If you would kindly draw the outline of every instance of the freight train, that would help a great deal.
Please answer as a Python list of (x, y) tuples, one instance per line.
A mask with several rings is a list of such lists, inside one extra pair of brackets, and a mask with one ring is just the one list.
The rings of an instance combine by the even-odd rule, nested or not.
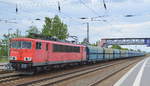
[(47, 40), (28, 38), (14, 38), (9, 42), (11, 43), (10, 52), (10, 62), (13, 68), (17, 71), (28, 71), (26, 72), (36, 71), (44, 69), (48, 69), (55, 66), (59, 66), (73, 64), (86, 64), (90, 62), (95, 62), (111, 60), (119, 59), (124, 58), (134, 57), (138, 56), (142, 56), (145, 54), (142, 52), (133, 51), (114, 49), (104, 48), (98, 47), (81, 45), (69, 43), (62, 42), (56, 41)]

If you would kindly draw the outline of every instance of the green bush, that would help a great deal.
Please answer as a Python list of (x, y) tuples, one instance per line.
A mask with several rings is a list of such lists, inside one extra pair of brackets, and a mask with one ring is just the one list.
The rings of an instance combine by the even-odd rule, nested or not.
[(0, 58), (0, 63), (8, 62), (8, 58), (3, 56), (3, 57)]
[(0, 49), (0, 58), (3, 56), (7, 56), (8, 54), (8, 48), (5, 46), (1, 46)]

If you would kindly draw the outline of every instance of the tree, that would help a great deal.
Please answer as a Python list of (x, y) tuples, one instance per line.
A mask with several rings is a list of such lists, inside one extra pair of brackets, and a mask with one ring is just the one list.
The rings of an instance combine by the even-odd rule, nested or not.
[(116, 49), (126, 50), (130, 50), (127, 48), (123, 48), (119, 45), (111, 45), (113, 46), (110, 48)]
[(88, 38), (84, 38), (82, 42), (80, 44), (88, 45), (86, 44), (88, 44), (87, 39)]
[(10, 38), (13, 38), (22, 37), (21, 32), (19, 29), (15, 29), (17, 30), (13, 33), (8, 35), (10, 35), (9, 39)]
[(51, 32), (52, 28), (52, 19), (48, 17), (45, 17), (45, 24), (43, 25), (42, 34), (46, 36), (52, 36)]
[(127, 48), (122, 48), (122, 50), (130, 50)]
[(45, 24), (43, 25), (42, 34), (42, 35), (49, 36), (57, 37), (59, 39), (63, 40), (67, 38), (68, 36), (68, 30), (67, 25), (63, 23), (59, 17), (59, 16), (56, 15), (54, 18), (45, 17)]
[(30, 34), (33, 33), (40, 34), (40, 32), (36, 26), (30, 26), (30, 29), (25, 32), (29, 33), (27, 35), (27, 37), (31, 38), (35, 38), (36, 37), (32, 37), (34, 36)]
[(8, 54), (8, 50), (9, 40), (12, 38), (22, 37), (21, 32), (19, 29), (15, 29), (17, 30), (13, 33), (8, 33), (3, 35), (3, 38), (1, 42), (0, 49), (0, 57), (3, 56), (7, 56)]
[(117, 45), (112, 45), (112, 47), (110, 48), (117, 49), (122, 49), (121, 46)]
[(130, 51), (135, 51), (132, 49), (130, 49)]
[(143, 52), (139, 49), (136, 51), (141, 52)]

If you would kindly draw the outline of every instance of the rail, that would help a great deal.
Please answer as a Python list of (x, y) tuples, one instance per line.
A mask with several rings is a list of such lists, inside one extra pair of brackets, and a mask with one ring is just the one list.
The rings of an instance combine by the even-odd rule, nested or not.
[(87, 86), (96, 86), (103, 81), (109, 78), (115, 74), (119, 72), (133, 64), (139, 61), (134, 61), (136, 62), (132, 62), (128, 64), (123, 66), (123, 67), (117, 69), (119, 70), (115, 70), (109, 73), (105, 76), (92, 83), (89, 85)]
[(72, 72), (62, 74), (51, 77), (46, 78), (38, 80), (32, 81), (30, 82), (17, 85), (18, 86), (26, 86), (30, 85), (35, 86), (33, 85), (37, 86), (35, 85), (42, 86), (47, 86), (52, 85), (56, 83), (61, 82), (65, 80), (71, 79), (72, 78), (77, 77), (81, 75), (87, 74), (101, 69), (109, 67), (115, 65), (120, 64), (123, 62), (119, 62), (117, 63), (109, 64), (101, 66), (96, 66), (89, 69), (89, 68), (83, 70), (79, 70)]

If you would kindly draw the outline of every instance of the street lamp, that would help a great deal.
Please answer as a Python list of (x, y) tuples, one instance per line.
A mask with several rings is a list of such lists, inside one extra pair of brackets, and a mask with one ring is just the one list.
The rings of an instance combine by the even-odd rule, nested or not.
[(11, 28), (9, 28), (8, 31), (8, 39), (10, 35), (10, 31), (13, 29)]
[[(87, 25), (87, 43), (89, 43), (89, 22), (84, 23), (82, 23)], [(79, 19), (86, 20), (84, 19), (89, 19), (93, 20), (93, 18), (82, 17)]]
[(82, 23), (87, 25), (87, 43), (89, 43), (89, 22), (84, 23)]
[(9, 28), (8, 31), (8, 38), (7, 43), (8, 41), (7, 45), (8, 43), (7, 47), (8, 45), (8, 56), (7, 59), (9, 56), (10, 51), (9, 53), (10, 48), (9, 50), (10, 46), (10, 32), (12, 29), (13, 28)]
[[(104, 19), (100, 20), (94, 20), (98, 18), (105, 17), (103, 16), (99, 16), (95, 17), (82, 17), (78, 19), (86, 20), (89, 19), (91, 21), (99, 21), (108, 22)], [(87, 22), (83, 24), (87, 24), (87, 43), (89, 43), (89, 22)]]

